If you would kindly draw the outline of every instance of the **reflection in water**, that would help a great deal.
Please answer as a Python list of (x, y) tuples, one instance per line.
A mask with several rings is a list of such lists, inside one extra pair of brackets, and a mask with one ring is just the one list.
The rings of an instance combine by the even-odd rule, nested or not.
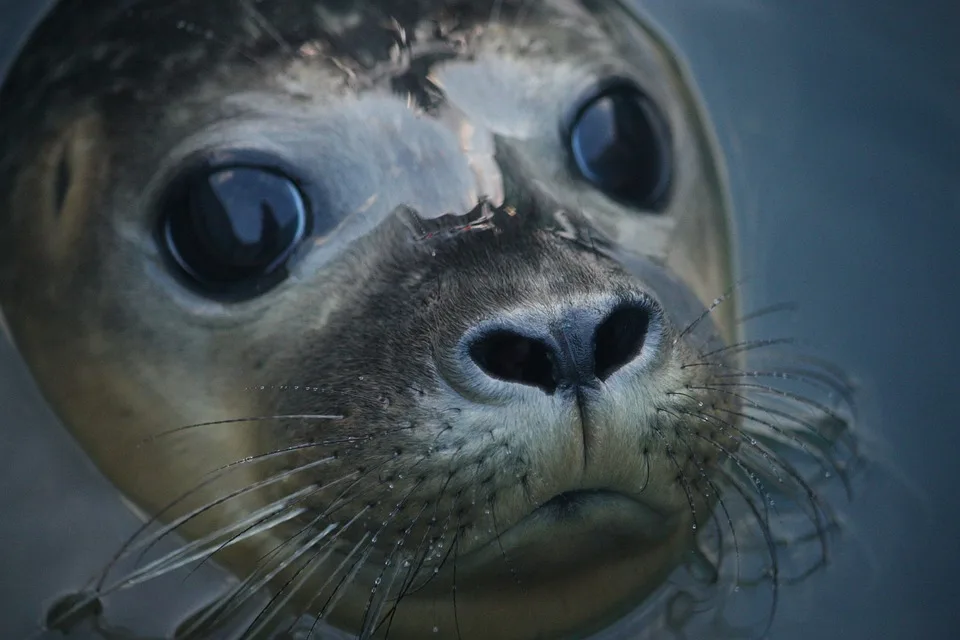
[[(731, 637), (765, 632), (785, 588), (821, 568), (858, 449), (850, 424), (855, 415), (850, 384), (833, 365), (801, 352), (790, 338), (758, 336), (752, 323), (790, 310), (780, 306), (739, 313), (723, 166), (690, 81), (657, 36), (613, 4), (566, 2), (240, 2), (198, 4), (144, 1), (121, 11), (112, 3), (65, 2), (37, 32), (4, 86), (2, 303), (11, 332), (47, 399), (101, 471), (147, 516), (132, 538), (117, 541), (97, 575), (47, 616), (54, 630), (93, 625), (103, 637), (310, 635), (321, 623), (369, 637), (525, 637), (589, 632), (690, 634), (693, 628)], [(113, 620), (109, 601), (154, 582), (210, 569), (214, 560), (236, 577), (153, 628), (139, 620)]]

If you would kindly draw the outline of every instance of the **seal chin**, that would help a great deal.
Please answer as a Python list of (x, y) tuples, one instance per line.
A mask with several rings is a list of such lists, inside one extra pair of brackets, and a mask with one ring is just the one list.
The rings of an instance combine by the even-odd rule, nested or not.
[(408, 602), (403, 623), (436, 615), (437, 603), (449, 602), (452, 593), (457, 593), (457, 617), (442, 620), (440, 625), (483, 632), (480, 637), (526, 638), (540, 632), (549, 624), (552, 633), (568, 634), (572, 628), (584, 633), (602, 627), (634, 607), (637, 600), (651, 593), (677, 565), (693, 534), (686, 512), (661, 513), (633, 496), (611, 489), (579, 489), (559, 494), (532, 510), (505, 531), (455, 559), (455, 573), (447, 566)]

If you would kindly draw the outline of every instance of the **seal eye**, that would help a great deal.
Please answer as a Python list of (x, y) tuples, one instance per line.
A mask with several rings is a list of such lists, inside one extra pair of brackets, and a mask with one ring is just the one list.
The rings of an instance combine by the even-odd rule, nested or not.
[(615, 81), (592, 92), (576, 112), (569, 128), (569, 145), (577, 170), (588, 181), (611, 197), (643, 208), (654, 209), (660, 206), (670, 184), (672, 161), (669, 134), (665, 119), (649, 97), (633, 84), (625, 81)]
[(291, 179), (270, 169), (244, 166), (214, 168), (206, 167), (184, 177), (163, 204), (163, 236), (167, 250), (176, 263), (196, 282), (209, 290), (227, 292), (252, 285), (256, 291), (283, 277), (285, 264), (306, 232), (307, 210), (303, 195)]

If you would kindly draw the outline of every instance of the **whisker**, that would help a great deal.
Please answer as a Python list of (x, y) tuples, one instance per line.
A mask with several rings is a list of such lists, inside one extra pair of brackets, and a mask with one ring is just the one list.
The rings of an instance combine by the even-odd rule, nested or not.
[(793, 338), (773, 338), (769, 339), (763, 339), (742, 341), (728, 345), (703, 353), (698, 354), (701, 359), (694, 363), (690, 363), (690, 366), (700, 363), (707, 362), (709, 358), (722, 354), (736, 354), (773, 346), (788, 345), (797, 345), (797, 340)]
[[(818, 532), (825, 532), (832, 519), (829, 514), (825, 505), (817, 494), (812, 489), (800, 473), (790, 463), (756, 443), (750, 443), (760, 453), (772, 468), (774, 464), (788, 474), (798, 490), (804, 494), (811, 508), (811, 512), (807, 514)], [(821, 557), (827, 558), (829, 554), (826, 537), (821, 534), (818, 538), (821, 548)], [(749, 472), (741, 467), (741, 471), (747, 474), (754, 485), (762, 490), (762, 485), (756, 477), (754, 472)], [(727, 454), (724, 448), (701, 434), (694, 432), (698, 436), (708, 441), (722, 451)], [(772, 498), (764, 491), (762, 496), (765, 510), (767, 502), (773, 504)], [(697, 414), (705, 417), (720, 422), (725, 426), (733, 426), (715, 417), (705, 414)], [(740, 466), (739, 458), (731, 458)], [(783, 481), (777, 476), (778, 481)]]
[[(779, 484), (783, 484), (783, 478), (776, 472), (777, 468), (783, 470), (807, 495), (814, 513), (815, 520), (819, 524), (821, 513), (821, 502), (818, 496), (810, 488), (803, 477), (791, 464), (758, 443), (755, 439), (748, 437), (747, 444), (764, 458)], [(720, 424), (722, 428), (730, 428), (742, 435), (741, 431), (734, 425), (715, 416), (701, 412), (693, 413), (681, 410), (691, 416), (705, 418)]]
[[(407, 594), (407, 591), (415, 578), (416, 573), (422, 566), (423, 557), (421, 554), (430, 531), (428, 527), (412, 556), (413, 561), (404, 562), (407, 570), (396, 599), (386, 614), (382, 618), (373, 632), (375, 635), (383, 624), (387, 624), (385, 636), (388, 638), (393, 619), (400, 603)], [(427, 508), (427, 503), (424, 503), (413, 522), (404, 533), (404, 538), (412, 531), (413, 523), (417, 522)], [(434, 506), (434, 514), (438, 510), (439, 497)]]
[[(815, 459), (822, 469), (828, 469), (836, 472), (847, 492), (848, 498), (852, 498), (852, 487), (849, 477), (844, 468), (829, 452), (818, 447), (812, 449), (793, 432), (789, 432), (773, 422), (762, 419), (750, 414), (720, 407), (712, 406), (712, 410), (719, 411), (768, 427), (775, 433), (795, 443), (806, 453), (810, 455)], [(818, 434), (816, 436), (827, 440)]]
[[(101, 586), (94, 590), (91, 596), (82, 599), (60, 615), (52, 624), (56, 625), (58, 620), (64, 620), (81, 611), (94, 602), (112, 594), (151, 580), (175, 570), (205, 556), (206, 550), (195, 553), (183, 553), (183, 550), (178, 550), (128, 575), (106, 588)], [(252, 537), (286, 522), (298, 514), (283, 514), (272, 520), (268, 521), (250, 532), (244, 539)], [(243, 526), (254, 518), (250, 518), (239, 525)], [(160, 566), (165, 562), (168, 566)]]
[[(262, 565), (250, 574), (247, 579), (219, 601), (216, 607), (211, 607), (202, 618), (197, 619), (191, 627), (191, 633), (199, 630), (204, 623), (213, 626), (224, 620), (227, 620), (255, 595), (271, 582), (275, 577), (335, 531), (338, 523), (331, 523), (307, 542), (296, 549), (290, 556), (275, 566), (271, 571), (254, 581), (260, 572)], [(263, 618), (265, 612), (269, 611), (277, 598), (291, 582), (287, 581), (261, 610), (257, 617), (248, 626), (243, 636), (256, 636), (256, 632), (249, 633), (250, 628)], [(311, 558), (315, 558), (330, 546), (328, 540)], [(290, 543), (306, 531), (305, 527), (286, 541)], [(346, 528), (342, 528), (333, 535), (338, 535)], [(267, 557), (276, 554), (271, 552)], [(299, 575), (299, 570), (293, 577)]]
[[(147, 564), (101, 592), (101, 596), (142, 583), (178, 569), (199, 559), (206, 559), (210, 554), (209, 549), (205, 548), (198, 552), (190, 553), (213, 542), (236, 528), (246, 528), (246, 529), (218, 547), (218, 551), (253, 537), (297, 517), (303, 513), (305, 509), (296, 509), (291, 511), (285, 511), (275, 518), (266, 520), (259, 514), (230, 527), (200, 539)], [(287, 510), (287, 505), (280, 505), (280, 510)]]
[[(744, 327), (752, 321), (779, 313), (786, 312), (792, 312), (797, 310), (797, 305), (793, 303), (780, 303), (766, 306), (743, 315), (733, 320), (734, 326)], [(702, 351), (707, 345), (713, 344), (722, 339), (724, 333), (719, 329), (715, 329), (697, 348), (698, 352)]]
[(639, 490), (638, 493), (643, 493), (649, 485), (650, 475), (650, 470), (649, 450), (645, 445), (642, 449), (641, 453), (643, 457), (646, 469), (645, 470), (645, 476), (644, 481)]
[[(340, 442), (339, 440), (316, 443), (305, 443), (257, 456), (252, 456), (226, 465), (209, 473), (212, 477), (177, 499), (141, 527), (118, 552), (104, 571), (96, 588), (97, 593), (103, 593), (105, 580), (112, 568), (120, 559), (145, 546), (144, 553), (164, 537), (188, 521), (207, 511), (231, 499), (276, 483), (295, 474), (335, 460), (335, 457), (323, 458), (280, 473), (246, 487), (242, 488), (194, 510), (169, 524), (146, 540), (132, 547), (133, 543), (143, 531), (161, 517), (163, 513), (219, 477), (221, 473), (233, 468), (239, 464), (255, 460), (262, 460), (306, 448), (322, 446)], [(204, 556), (210, 553), (206, 551), (165, 571), (164, 573)], [(318, 491), (350, 477), (355, 474), (351, 473), (323, 487), (311, 489)], [(234, 541), (229, 540), (221, 547), (225, 547), (250, 536), (238, 535)], [(221, 530), (217, 535), (224, 535), (225, 531)], [(243, 524), (250, 522), (249, 518)], [(290, 497), (283, 499), (289, 501)]]
[[(369, 625), (372, 623), (368, 617), (378, 587), (386, 570), (386, 568), (392, 560), (395, 554), (399, 552), (399, 546), (394, 545), (387, 557), (384, 566), (375, 581), (375, 583), (364, 609), (364, 614), (361, 623), (361, 639), (368, 638), (370, 633)], [(386, 528), (401, 512), (410, 498), (422, 485), (422, 481), (414, 484), (406, 494), (391, 512), (374, 535), (372, 541), (376, 542), (378, 538)], [(377, 618), (373, 618), (374, 623)]]
[(140, 441), (141, 445), (185, 431), (204, 427), (243, 423), (262, 422), (281, 420), (336, 420), (343, 419), (343, 415), (305, 414), (289, 414), (287, 415), (274, 415), (227, 419), (195, 423), (179, 427), (152, 435)]
[[(833, 444), (821, 434), (815, 425), (790, 413), (760, 404), (748, 396), (729, 389), (716, 386), (701, 386), (689, 385), (685, 388), (692, 390), (702, 390), (711, 391), (736, 398), (744, 403), (748, 407), (792, 422), (803, 428), (812, 435), (823, 440), (828, 444)], [(852, 451), (856, 451), (857, 447), (856, 439), (848, 432), (844, 442)], [(830, 412), (828, 416), (839, 423), (847, 424), (846, 420)], [(742, 385), (731, 384), (724, 386), (734, 387)], [(788, 400), (793, 398), (783, 397)], [(818, 409), (815, 405), (812, 409)]]
[(380, 627), (382, 623), (381, 612), (389, 599), (389, 595), (397, 579), (403, 571), (403, 567), (401, 563), (394, 563), (393, 569), (390, 573), (390, 578), (385, 588), (380, 590), (380, 595), (371, 618), (374, 622), (381, 619), (381, 622), (376, 624), (367, 636), (361, 636), (368, 639), (373, 636)]
[[(279, 598), (282, 603), (273, 610), (278, 611), (295, 595), (296, 591), (332, 553), (334, 544), (368, 509), (364, 508), (343, 526), (336, 530), (310, 557), (277, 591), (250, 624), (242, 637), (257, 637), (258, 630), (249, 634), (250, 629), (256, 626), (266, 615), (268, 623), (273, 617), (274, 613), (269, 613)], [(221, 610), (217, 618), (226, 618), (238, 610), (252, 597), (265, 588), (284, 570), (306, 553), (312, 545), (305, 548), (299, 546), (290, 557), (264, 574), (251, 586), (246, 587), (246, 594), (239, 598), (240, 590), (232, 594), (230, 599), (221, 600)], [(250, 575), (251, 579), (261, 574), (263, 569), (267, 566), (265, 561), (279, 554), (323, 520), (325, 515), (321, 513), (282, 543), (276, 546), (258, 559), (258, 565)], [(300, 576), (297, 586), (280, 599), (289, 586)], [(328, 535), (332, 527), (337, 527), (340, 523), (330, 523), (322, 533)], [(306, 573), (302, 573), (312, 566)]]
[[(317, 494), (337, 484), (354, 476), (357, 472), (350, 472), (344, 476), (322, 485), (315, 485), (310, 487), (306, 487), (302, 492), (297, 492), (292, 495), (297, 496), (296, 499), (289, 503), (285, 508), (292, 506), (304, 501)], [(206, 561), (206, 559), (200, 563), (195, 568), (191, 570), (191, 574), (202, 566)], [(219, 553), (220, 549), (217, 549), (207, 557), (210, 558)], [(229, 543), (232, 539), (227, 541)]]
[(774, 540), (769, 529), (756, 506), (746, 495), (738, 482), (731, 481), (730, 484), (741, 496), (753, 515), (763, 536), (767, 549), (767, 553), (770, 560), (770, 573), (772, 589), (772, 601), (763, 632), (758, 635), (762, 638), (767, 637), (772, 626), (778, 606), (780, 589), (779, 570), (779, 558)]
[[(836, 462), (818, 448), (815, 452), (811, 452), (807, 446), (794, 431), (790, 431), (770, 421), (763, 420), (752, 415), (723, 407), (719, 407), (714, 404), (710, 406), (712, 411), (719, 411), (751, 421), (769, 428), (775, 433), (794, 443), (803, 451), (812, 455), (822, 464), (830, 463), (826, 466), (836, 466)], [(739, 428), (735, 428), (737, 432), (746, 438), (751, 439), (762, 436), (760, 434), (748, 434)], [(665, 395), (671, 396), (675, 395), (696, 400), (694, 396), (680, 392), (669, 392)], [(824, 437), (815, 431), (815, 435), (829, 444)], [(732, 426), (732, 423), (724, 422), (724, 424)], [(703, 416), (699, 412), (696, 416)]]
[[(367, 635), (361, 637), (368, 638), (374, 636), (384, 623), (392, 620), (398, 606), (404, 595), (404, 589), (414, 569), (412, 561), (407, 560), (396, 563), (389, 582), (385, 590), (381, 590), (379, 600), (370, 619), (370, 626), (365, 620), (362, 629)], [(424, 503), (411, 523), (405, 530), (388, 557), (379, 577), (382, 578), (386, 568), (390, 564), (395, 553), (399, 553), (400, 548), (412, 531), (413, 525), (427, 508), (427, 503)], [(393, 604), (386, 614), (382, 615), (383, 608), (387, 603), (394, 584), (401, 573), (405, 573), (402, 569), (406, 569), (406, 575), (401, 582), (400, 590)], [(385, 638), (389, 637), (389, 622)], [(416, 558), (419, 551), (419, 547), (412, 557)]]
[[(319, 459), (279, 473), (249, 485), (233, 491), (187, 513), (177, 518), (162, 528), (147, 540), (132, 546), (127, 547), (127, 552), (131, 553), (142, 548), (142, 554), (146, 553), (156, 544), (180, 527), (212, 509), (238, 497), (248, 494), (263, 488), (280, 482), (294, 475), (334, 461), (334, 457)], [(164, 511), (157, 515), (162, 515)]]
[(727, 300), (740, 285), (738, 282), (722, 295), (714, 299), (709, 307), (702, 312), (699, 316), (685, 327), (678, 335), (674, 337), (672, 344), (675, 345), (682, 339), (689, 334), (706, 318), (720, 305)]
[[(365, 565), (367, 560), (373, 549), (371, 544), (355, 562), (350, 571), (339, 583), (323, 609), (322, 615), (328, 615), (337, 605), (345, 592), (347, 586), (355, 580), (361, 568)], [(369, 536), (369, 531), (361, 541), (365, 542)]]
[[(682, 440), (689, 451), (693, 460), (699, 471), (702, 478), (708, 485), (717, 497), (718, 504), (723, 512), (727, 523), (733, 538), (735, 557), (735, 582), (739, 585), (740, 577), (740, 549), (736, 529), (731, 516), (723, 499), (722, 491), (710, 477), (697, 458), (693, 449), (686, 440)], [(718, 525), (718, 532), (721, 563), (723, 558), (722, 547), (722, 535)]]
[[(691, 428), (691, 433), (697, 437), (707, 442), (723, 454), (735, 465), (742, 474), (750, 480), (760, 499), (765, 508), (765, 522), (769, 522), (769, 514), (767, 510), (768, 494), (754, 472), (748, 468), (738, 456), (733, 452), (724, 447), (719, 443)], [(659, 410), (670, 413), (668, 410), (661, 409)], [(679, 420), (675, 414), (671, 414)]]
[(830, 408), (810, 398), (782, 389), (757, 383), (751, 383), (733, 382), (729, 383), (717, 382), (711, 382), (701, 387), (708, 390), (721, 391), (723, 387), (734, 387), (748, 389), (752, 389), (759, 393), (785, 398), (806, 406), (810, 407), (839, 422), (846, 422), (843, 418)]
[(797, 303), (785, 302), (783, 303), (777, 303), (769, 305), (743, 315), (736, 320), (739, 324), (745, 324), (753, 320), (757, 319), (778, 313), (787, 312), (795, 312), (799, 309)]
[[(257, 638), (262, 633), (276, 616), (283, 609), (330, 555), (333, 551), (332, 544), (335, 540), (330, 540), (314, 552), (307, 560), (284, 584), (272, 597), (244, 632), (245, 637)], [(306, 545), (299, 547), (285, 564), (274, 569), (270, 576), (264, 579), (264, 584), (268, 584), (275, 576), (302, 556), (336, 527), (336, 523), (331, 523), (319, 534), (309, 541)], [(356, 517), (342, 528), (341, 532), (346, 530), (356, 521)]]
[(729, 373), (713, 373), (714, 377), (734, 377), (738, 376), (751, 377), (767, 377), (799, 381), (811, 384), (819, 383), (824, 390), (840, 395), (853, 407), (852, 395), (853, 389), (849, 382), (837, 376), (828, 370), (815, 370), (784, 366), (771, 371), (755, 370), (745, 370), (722, 361), (702, 360), (681, 365), (681, 369), (696, 367), (715, 369), (725, 369)]
[(496, 507), (494, 499), (495, 493), (489, 497), (487, 504), (489, 508), (494, 527), (495, 538), (503, 560), (514, 580), (515, 584), (520, 585), (521, 581), (515, 567), (509, 560), (502, 543), (502, 535), (497, 521), (496, 512)]
[[(98, 591), (98, 597), (104, 597), (116, 592), (138, 585), (180, 568), (207, 556), (209, 550), (193, 551), (200, 545), (179, 549), (162, 557), (131, 573), (108, 587)], [(232, 544), (246, 540), (278, 526), (300, 515), (304, 510), (295, 511), (281, 514), (275, 518), (269, 520), (262, 524), (251, 529), (245, 534), (236, 538)], [(257, 515), (241, 522), (238, 526), (243, 527), (252, 520), (262, 519), (259, 513)], [(217, 532), (213, 539), (219, 538), (223, 533)], [(206, 538), (203, 543), (209, 542)]]
[[(342, 571), (353, 556), (366, 542), (370, 535), (368, 530), (345, 556), (338, 565), (328, 576), (322, 585), (317, 589), (316, 594), (310, 601), (305, 610), (308, 611), (313, 611), (315, 604), (320, 596), (335, 577)], [(329, 610), (332, 610), (331, 601), (343, 585), (345, 577), (338, 584), (334, 591), (314, 619), (306, 638), (312, 638), (315, 630), (320, 621)], [(361, 556), (360, 561), (364, 561), (366, 556)], [(353, 566), (358, 566), (356, 560)], [(363, 510), (363, 513), (367, 510), (366, 506)]]
[[(408, 590), (407, 595), (412, 595), (427, 587), (439, 574), (439, 566), (435, 571), (428, 575), (426, 581), (415, 589)], [(444, 521), (440, 529), (440, 534), (439, 539), (442, 539), (447, 529), (455, 507), (451, 505), (450, 511)], [(445, 492), (454, 475), (449, 475), (441, 490), (441, 496)], [(437, 510), (439, 509), (439, 497), (437, 500), (433, 518), (431, 522), (435, 520)], [(433, 532), (433, 527), (429, 527), (425, 533), (425, 537), (429, 535), (432, 530)], [(423, 561), (429, 560), (429, 547)], [(449, 555), (449, 548), (447, 553)], [(441, 561), (441, 568), (443, 563)]]
[(742, 378), (770, 378), (791, 381), (802, 382), (840, 396), (851, 413), (855, 413), (855, 407), (852, 396), (852, 391), (836, 385), (834, 380), (828, 376), (822, 376), (817, 372), (801, 369), (789, 369), (785, 368), (777, 371), (752, 371), (734, 370), (729, 373), (718, 373), (712, 374), (713, 379)]
[(665, 453), (677, 469), (678, 473), (677, 478), (680, 482), (687, 499), (690, 508), (692, 520), (692, 529), (696, 531), (698, 527), (696, 508), (682, 468), (679, 464), (672, 450), (672, 446), (662, 432), (659, 427), (654, 426), (653, 429), (658, 436), (664, 441), (664, 445)]
[(458, 640), (462, 638), (462, 634), (460, 626), (457, 593), (457, 560), (459, 556), (459, 551), (461, 536), (461, 519), (458, 514), (457, 528), (457, 532), (451, 545), (450, 546), (454, 553), (452, 578), (453, 582), (452, 589), (452, 594), (454, 617), (455, 628)]
[[(207, 474), (205, 480), (191, 490), (186, 492), (167, 505), (137, 529), (134, 533), (120, 548), (108, 562), (96, 583), (95, 591), (99, 591), (115, 565), (122, 559), (134, 551), (139, 549), (141, 545), (133, 546), (138, 538), (152, 526), (159, 521), (162, 516), (183, 501), (217, 480), (223, 474), (245, 462), (266, 460), (289, 451), (281, 451), (248, 458), (228, 464)], [(188, 520), (212, 507), (208, 504), (179, 519), (184, 521), (173, 525), (167, 525), (148, 539), (145, 551)], [(253, 491), (281, 480), (302, 470), (302, 467), (293, 470), (281, 473), (244, 488), (236, 491), (225, 499), (221, 503), (232, 497)], [(329, 457), (309, 464), (313, 466), (329, 461)]]

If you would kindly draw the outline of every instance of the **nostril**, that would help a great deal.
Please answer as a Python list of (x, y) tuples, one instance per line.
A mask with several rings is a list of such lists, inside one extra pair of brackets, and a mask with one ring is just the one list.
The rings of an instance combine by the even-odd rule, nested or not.
[(555, 393), (557, 386), (555, 368), (550, 349), (546, 343), (509, 331), (501, 331), (490, 333), (473, 342), (469, 348), (470, 356), (479, 367), (490, 376), (503, 380), (537, 387), (549, 394)]
[(594, 339), (595, 373), (600, 380), (605, 380), (615, 372), (636, 357), (642, 349), (649, 325), (650, 319), (648, 310), (635, 306), (619, 307), (607, 317), (597, 328)]

